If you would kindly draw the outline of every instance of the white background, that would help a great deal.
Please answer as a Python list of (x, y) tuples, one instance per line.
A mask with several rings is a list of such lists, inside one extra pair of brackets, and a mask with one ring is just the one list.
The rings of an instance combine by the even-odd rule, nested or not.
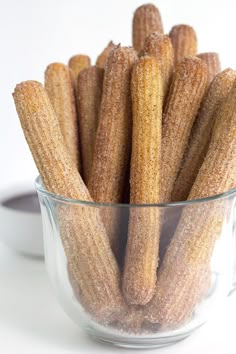
[[(0, 43), (1, 47), (0, 72), (0, 187), (3, 188), (17, 182), (28, 180), (32, 182), (37, 173), (23, 137), (15, 111), (11, 94), (16, 83), (28, 79), (43, 80), (43, 74), (48, 63), (56, 61), (67, 62), (70, 56), (80, 53), (89, 54), (93, 61), (109, 40), (126, 45), (131, 44), (131, 23), (133, 10), (144, 2), (131, 0), (122, 1), (100, 0), (96, 1), (66, 0), (0, 0)], [(0, 352), (5, 354), (14, 353), (67, 353), (112, 352), (108, 348), (97, 346), (81, 335), (77, 328), (66, 318), (57, 305), (50, 291), (43, 264), (16, 256), (0, 245)], [(236, 8), (233, 0), (218, 1), (162, 0), (154, 2), (161, 10), (166, 33), (174, 24), (185, 23), (191, 24), (197, 30), (199, 41), (199, 51), (216, 51), (220, 53), (223, 68), (230, 66), (236, 69), (235, 24)], [(193, 338), (173, 349), (164, 350), (159, 353), (207, 353), (211, 351), (221, 354), (236, 353), (236, 347), (233, 343), (233, 334), (232, 327), (236, 328), (236, 310), (228, 306), (223, 318), (219, 317)]]

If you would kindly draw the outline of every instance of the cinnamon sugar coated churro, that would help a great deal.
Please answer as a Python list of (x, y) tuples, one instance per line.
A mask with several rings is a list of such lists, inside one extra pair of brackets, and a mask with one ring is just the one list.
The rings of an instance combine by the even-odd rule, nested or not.
[[(84, 208), (72, 206), (59, 210), (61, 235), (68, 262), (68, 267), (74, 290), (79, 289), (79, 300), (87, 311), (94, 317), (103, 322), (107, 322), (122, 311), (124, 306), (119, 286), (120, 278), (118, 267), (109, 245), (108, 239), (96, 208)], [(14, 97), (16, 107), (24, 133), (45, 187), (50, 192), (71, 198), (92, 201), (90, 196), (64, 144), (57, 118), (45, 90), (37, 81), (27, 81), (16, 86)]]
[(46, 243), (55, 238), (53, 247), (48, 247), (46, 256), (59, 297), (63, 297), (82, 321), (86, 330), (99, 339), (121, 346), (152, 347), (171, 343), (177, 336), (181, 339), (202, 323), (208, 304), (215, 303), (223, 297), (233, 262), (233, 229), (236, 179), (236, 72), (232, 69), (221, 70), (219, 55), (214, 52), (199, 53), (196, 31), (189, 25), (174, 25), (168, 35), (164, 34), (161, 15), (157, 7), (149, 3), (138, 7), (134, 13), (132, 25), (132, 47), (126, 47), (109, 42), (92, 65), (88, 55), (74, 55), (67, 64), (51, 63), (45, 71), (45, 87), (36, 81), (25, 81), (16, 86), (13, 96), (23, 131), (41, 177), (36, 186), (40, 201)]
[(163, 28), (161, 16), (159, 10), (152, 4), (145, 4), (136, 9), (133, 19), (133, 46), (137, 53), (143, 50), (144, 43), (147, 36), (152, 33), (155, 32), (163, 34)]
[[(105, 68), (102, 99), (99, 116), (99, 122), (96, 139), (92, 167), (88, 187), (92, 197), (97, 202), (108, 202), (117, 203), (122, 202), (124, 190), (124, 185), (131, 149), (131, 132), (132, 126), (131, 103), (130, 84), (132, 67), (137, 58), (134, 49), (126, 47), (118, 47), (112, 51)], [(108, 209), (108, 216), (102, 216), (107, 229), (109, 238), (113, 249), (117, 248), (116, 229), (113, 223), (116, 217), (112, 218)]]
[(107, 46), (98, 57), (96, 61), (96, 66), (100, 68), (104, 69), (105, 65), (109, 55), (114, 48), (116, 47), (114, 43), (111, 41), (110, 41)]
[(210, 85), (214, 78), (221, 70), (221, 66), (220, 59), (218, 53), (202, 53), (197, 55), (197, 57), (198, 57), (204, 61), (207, 65), (208, 73), (208, 86)]
[(81, 71), (78, 77), (78, 92), (77, 96), (78, 104), (78, 115), (80, 131), (81, 153), (83, 164), (83, 174), (84, 180), (86, 184), (88, 183), (92, 162), (94, 146), (95, 142), (96, 134), (98, 123), (98, 115), (101, 101), (102, 89), (104, 70), (95, 66), (92, 66), (88, 68)]
[(68, 67), (63, 64), (59, 63), (53, 63), (48, 66), (45, 72), (45, 88), (55, 111), (57, 116), (62, 134), (66, 145), (75, 164), (80, 167), (78, 132), (76, 110), (74, 93), (73, 84), (72, 80), (71, 73)]
[[(130, 179), (131, 187), (130, 204), (148, 204), (160, 202), (160, 182), (161, 144), (161, 124), (162, 120), (163, 88), (161, 68), (155, 58), (146, 56), (140, 59), (133, 69), (132, 80), (133, 124), (132, 150), (131, 165), (131, 174)], [(125, 263), (123, 279), (123, 291), (128, 302), (132, 304), (143, 305), (147, 303), (152, 297), (154, 293), (156, 281), (156, 272), (158, 261), (159, 227), (159, 211), (155, 208), (151, 208), (146, 209), (138, 208), (130, 211), (129, 228), (128, 239), (126, 248)]]
[(153, 33), (147, 37), (145, 41), (144, 48), (144, 54), (155, 57), (158, 61), (161, 69), (163, 81), (163, 96), (165, 97), (168, 91), (170, 82), (172, 76), (174, 61), (174, 56), (172, 44), (169, 36), (156, 33)]
[[(147, 307), (147, 318), (152, 322), (157, 322), (164, 325), (175, 326), (180, 324), (189, 319), (202, 294), (203, 285), (209, 280), (209, 266), (215, 241), (218, 235), (219, 227), (219, 222), (222, 229), (224, 217), (227, 212), (227, 204), (233, 202), (226, 199), (221, 201), (204, 202), (198, 205), (190, 205), (185, 208), (173, 239), (167, 251), (157, 279), (157, 288), (156, 293), (153, 299)], [(191, 190), (188, 200), (203, 198), (225, 192), (235, 186), (236, 181), (236, 82), (235, 80), (229, 95), (223, 104), (221, 109), (217, 113), (216, 121), (207, 155)]]
[(216, 114), (222, 103), (228, 95), (231, 88), (236, 77), (236, 72), (231, 69), (227, 69), (217, 75), (211, 85), (205, 97), (201, 108), (197, 118), (193, 126), (188, 147), (185, 153), (182, 165), (172, 193), (172, 201), (179, 201), (187, 199), (192, 186), (206, 155), (208, 149), (215, 120), (217, 116)]
[(194, 30), (191, 26), (181, 24), (173, 27), (170, 32), (169, 35), (171, 39), (174, 50), (174, 52), (175, 64), (179, 63), (185, 56), (195, 56), (197, 53), (197, 38), (196, 34)]
[(91, 61), (89, 57), (90, 56), (80, 54), (79, 55), (75, 55), (70, 58), (68, 64), (68, 65), (72, 72), (75, 87), (76, 93), (77, 91), (77, 81), (79, 73), (84, 69), (90, 66), (91, 65)]
[(212, 195), (217, 195), (233, 188), (236, 184), (236, 157), (235, 153), (236, 149), (236, 80), (234, 80), (232, 87), (226, 99), (222, 103), (222, 107), (215, 112), (216, 116), (210, 144), (206, 157), (202, 166), (199, 172), (189, 195), (188, 200), (196, 199), (196, 194), (200, 199)]
[(195, 57), (185, 57), (177, 66), (174, 74), (173, 79), (167, 99), (163, 119), (163, 125), (162, 132), (163, 136), (162, 145), (162, 201), (169, 202), (171, 199), (172, 190), (178, 173), (185, 149), (187, 145), (191, 129), (202, 99), (205, 92), (207, 79), (207, 71), (206, 64), (201, 60)]

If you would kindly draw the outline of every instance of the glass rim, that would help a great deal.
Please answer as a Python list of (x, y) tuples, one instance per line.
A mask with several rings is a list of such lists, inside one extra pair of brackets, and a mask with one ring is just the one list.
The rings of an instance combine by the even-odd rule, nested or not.
[(161, 203), (145, 204), (136, 204), (118, 203), (114, 203), (96, 202), (77, 199), (68, 198), (61, 195), (50, 192), (46, 190), (41, 182), (41, 178), (39, 174), (36, 179), (34, 184), (37, 192), (53, 199), (57, 200), (61, 202), (75, 204), (81, 204), (86, 206), (107, 207), (131, 208), (150, 207), (157, 207), (162, 208), (182, 206), (191, 205), (195, 205), (206, 202), (210, 202), (227, 198), (233, 196), (236, 192), (236, 187), (229, 190), (223, 193), (218, 194), (203, 198), (182, 201), (176, 202)]

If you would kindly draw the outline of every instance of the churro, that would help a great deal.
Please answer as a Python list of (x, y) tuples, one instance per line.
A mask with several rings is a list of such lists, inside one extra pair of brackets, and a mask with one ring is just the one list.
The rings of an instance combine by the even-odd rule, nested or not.
[[(185, 207), (173, 239), (168, 248), (158, 275), (156, 293), (154, 297), (147, 307), (147, 319), (151, 321), (160, 323), (167, 327), (179, 325), (190, 318), (196, 305), (200, 301), (204, 287), (203, 285), (209, 283), (209, 266), (216, 239), (223, 224), (224, 218), (229, 211), (232, 200), (224, 199), (225, 200), (208, 201), (197, 204), (193, 204)], [(211, 142), (205, 159), (191, 190), (188, 200), (203, 198), (225, 192), (236, 185), (236, 92), (236, 80), (227, 98), (217, 112), (216, 123), (214, 127)]]
[(210, 52), (211, 53), (202, 53), (197, 55), (197, 57), (198, 57), (204, 61), (207, 65), (208, 73), (208, 85), (209, 87), (211, 83), (215, 77), (221, 70), (221, 66), (220, 59), (218, 53), (214, 53)]
[(188, 146), (186, 150), (179, 174), (174, 186), (171, 199), (174, 201), (179, 201), (187, 199), (195, 179), (207, 153), (215, 120), (217, 115), (216, 114), (222, 103), (228, 95), (236, 77), (236, 72), (231, 69), (226, 69), (215, 77), (205, 97), (198, 115), (191, 132)]
[(57, 116), (62, 134), (66, 145), (75, 164), (80, 168), (80, 161), (79, 150), (77, 117), (76, 112), (75, 99), (72, 79), (70, 69), (66, 65), (59, 63), (51, 63), (47, 68), (45, 72), (45, 88), (55, 111)]
[(110, 41), (107, 46), (98, 57), (96, 61), (96, 66), (103, 69), (105, 68), (105, 64), (106, 64), (108, 57), (113, 49), (116, 47), (114, 43), (111, 41)]
[(160, 267), (162, 263), (167, 249), (171, 241), (176, 230), (176, 228), (178, 224), (184, 207), (179, 205), (178, 207), (168, 208), (164, 209), (161, 216), (161, 231), (160, 235), (159, 252), (159, 267)]
[(117, 326), (122, 332), (133, 334), (140, 334), (142, 331), (142, 326), (144, 322), (144, 313), (143, 308), (144, 307), (140, 306), (131, 305), (130, 307), (129, 305), (127, 312), (120, 319)]
[(79, 122), (81, 155), (82, 159), (83, 171), (83, 177), (86, 184), (88, 184), (89, 177), (92, 163), (93, 153), (98, 123), (98, 115), (101, 101), (102, 89), (104, 70), (95, 66), (92, 66), (88, 68), (81, 71), (78, 77), (78, 92), (77, 97), (78, 105), (78, 116)]
[(144, 43), (147, 36), (154, 32), (158, 33), (163, 34), (163, 28), (161, 16), (159, 10), (152, 4), (145, 4), (136, 9), (133, 19), (133, 46), (135, 50), (139, 53), (143, 50)]
[(74, 86), (77, 94), (77, 81), (79, 73), (84, 69), (89, 67), (91, 65), (91, 61), (89, 57), (90, 56), (79, 54), (81, 55), (75, 55), (70, 58), (68, 64), (69, 68), (71, 69), (74, 82)]
[(189, 56), (195, 56), (197, 53), (197, 38), (196, 34), (194, 30), (191, 26), (181, 24), (173, 27), (170, 32), (169, 35), (171, 39), (174, 51), (174, 55), (175, 65), (181, 61), (184, 57)]
[[(68, 269), (74, 291), (82, 305), (89, 313), (99, 321), (106, 322), (111, 320), (123, 311), (124, 305), (120, 288), (120, 276), (118, 267), (110, 246), (104, 227), (100, 220), (100, 216), (98, 210), (92, 206), (66, 205), (57, 207), (60, 232), (68, 263)], [(56, 115), (46, 92), (40, 83), (33, 81), (26, 81), (16, 86), (13, 96), (24, 134), (41, 176), (45, 188), (49, 191), (69, 198), (92, 201), (88, 191), (81, 178), (65, 146)]]
[(137, 8), (133, 15), (132, 30), (132, 47), (123, 47), (110, 41), (97, 58), (93, 67), (88, 55), (73, 55), (66, 64), (52, 63), (45, 70), (45, 86), (36, 81), (25, 81), (16, 86), (13, 96), (22, 129), (40, 175), (40, 184), (36, 183), (44, 224), (45, 237), (55, 236), (55, 260), (58, 290), (65, 290), (64, 297), (68, 297), (83, 316), (89, 330), (95, 330), (97, 337), (122, 346), (130, 345), (141, 347), (171, 343), (176, 334), (181, 338), (200, 323), (208, 302), (222, 296), (226, 283), (230, 281), (231, 253), (222, 268), (220, 262), (221, 252), (232, 246), (228, 237), (233, 225), (235, 200), (234, 196), (236, 181), (236, 71), (229, 69), (222, 71), (218, 53), (199, 53), (197, 35), (191, 26), (181, 24), (173, 27), (168, 35), (164, 34), (161, 14), (155, 5), (148, 3)]
[[(236, 184), (236, 157), (235, 153), (236, 149), (236, 79), (234, 82), (228, 95), (222, 103), (222, 107), (215, 111), (216, 117), (211, 139), (207, 154), (202, 165), (189, 195), (188, 200), (199, 198), (204, 198), (208, 196), (220, 194), (233, 188)], [(233, 72), (235, 78), (235, 71), (234, 73)]]
[[(94, 201), (99, 202), (117, 203), (122, 202), (124, 191), (124, 186), (131, 150), (131, 135), (132, 123), (130, 83), (132, 67), (137, 58), (136, 54), (133, 48), (123, 47), (118, 46), (111, 54), (108, 59), (105, 69), (102, 98), (99, 115), (99, 122), (97, 132), (92, 167), (88, 187)], [(114, 209), (108, 208), (107, 213), (105, 211), (102, 217), (113, 249), (116, 253), (117, 246), (117, 227), (120, 225), (115, 214), (113, 218), (111, 213), (118, 214), (118, 210)], [(115, 227), (114, 223), (118, 224)]]
[[(130, 179), (131, 191), (130, 200), (131, 204), (150, 204), (160, 202), (160, 182), (161, 144), (162, 109), (163, 99), (163, 86), (161, 69), (156, 58), (147, 56), (140, 59), (133, 69), (132, 79), (133, 127), (132, 145), (131, 168), (131, 174)], [(156, 281), (156, 273), (158, 262), (159, 232), (159, 212), (157, 208), (147, 207), (144, 208), (141, 207), (130, 210), (128, 239), (126, 248), (124, 272), (123, 277), (123, 292), (128, 302), (132, 304), (143, 305), (147, 303), (152, 297), (154, 293)]]
[(172, 76), (174, 61), (174, 56), (172, 44), (169, 36), (156, 33), (152, 33), (146, 38), (144, 46), (144, 55), (154, 56), (158, 61), (161, 69), (163, 81), (163, 96), (165, 97), (168, 91), (170, 82)]
[(191, 129), (202, 99), (205, 92), (207, 79), (207, 68), (205, 63), (197, 57), (186, 57), (177, 65), (167, 99), (163, 119), (163, 125), (162, 134), (163, 134), (162, 147), (162, 202), (169, 202), (171, 199), (171, 193), (178, 173), (185, 149), (187, 145)]

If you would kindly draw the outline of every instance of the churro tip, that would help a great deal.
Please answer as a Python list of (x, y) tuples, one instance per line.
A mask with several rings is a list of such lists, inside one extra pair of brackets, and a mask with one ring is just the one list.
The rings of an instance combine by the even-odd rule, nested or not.
[(174, 25), (171, 29), (170, 34), (172, 31), (176, 31), (180, 29), (190, 30), (191, 31), (195, 34), (196, 34), (196, 32), (194, 28), (190, 25), (186, 24), (177, 24), (179, 25)]
[(138, 6), (134, 12), (134, 14), (139, 12), (143, 10), (144, 9), (153, 10), (157, 10), (159, 11), (157, 7), (152, 3), (148, 3), (141, 5), (139, 7)]
[(46, 67), (45, 72), (47, 72), (51, 70), (53, 67), (53, 70), (64, 68), (66, 67), (66, 68), (68, 67), (64, 64), (60, 62), (55, 62), (51, 63)]
[(23, 96), (22, 99), (16, 97), (17, 95), (18, 97), (19, 93), (25, 91), (26, 89), (28, 93), (34, 89), (42, 89), (43, 87), (42, 83), (38, 82), (40, 81), (32, 80), (25, 80), (27, 81), (23, 81), (17, 84), (16, 85), (13, 92), (12, 93), (13, 99), (16, 100), (16, 98), (19, 100), (23, 100)]
[(85, 54), (75, 54), (70, 57), (69, 62), (70, 62), (78, 58), (85, 59), (89, 59), (90, 60), (89, 56)]
[(191, 70), (193, 66), (197, 66), (203, 70), (205, 72), (207, 72), (207, 64), (201, 59), (195, 56), (192, 56), (190, 55), (185, 57), (176, 65), (180, 68), (181, 67), (182, 67), (186, 69), (185, 75), (187, 76), (188, 74), (187, 69), (189, 68)]
[(21, 87), (33, 85), (31, 86), (38, 86), (42, 87), (43, 86), (42, 83), (38, 82), (40, 81), (32, 80), (25, 80), (27, 81), (23, 81), (17, 84), (16, 85), (14, 91), (15, 91), (21, 88)]

